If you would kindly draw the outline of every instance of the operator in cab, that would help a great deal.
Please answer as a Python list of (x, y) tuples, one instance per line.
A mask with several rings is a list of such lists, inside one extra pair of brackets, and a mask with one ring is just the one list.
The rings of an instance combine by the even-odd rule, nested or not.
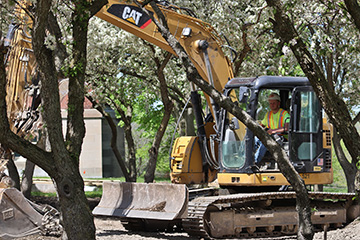
[[(280, 97), (277, 93), (273, 93), (269, 94), (268, 99), (269, 106), (271, 111), (267, 112), (264, 118), (259, 124), (266, 129), (268, 134), (273, 135), (278, 135), (282, 138), (287, 139), (287, 135), (282, 135), (285, 131), (285, 123), (291, 118), (288, 112), (280, 107)], [(267, 150), (263, 143), (256, 137), (255, 140), (255, 149), (257, 149), (255, 153), (255, 164), (259, 164), (262, 159), (265, 155)]]

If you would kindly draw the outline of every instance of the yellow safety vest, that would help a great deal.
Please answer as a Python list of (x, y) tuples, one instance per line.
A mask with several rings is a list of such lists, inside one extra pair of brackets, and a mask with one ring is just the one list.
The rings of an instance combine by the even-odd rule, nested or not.
[[(289, 117), (289, 113), (285, 110), (280, 108), (278, 112), (275, 114), (271, 111), (266, 114), (264, 120), (263, 118), (262, 124), (271, 129), (275, 129), (279, 128), (284, 127), (285, 121), (285, 119)], [(278, 121), (275, 121), (275, 119), (278, 119)]]

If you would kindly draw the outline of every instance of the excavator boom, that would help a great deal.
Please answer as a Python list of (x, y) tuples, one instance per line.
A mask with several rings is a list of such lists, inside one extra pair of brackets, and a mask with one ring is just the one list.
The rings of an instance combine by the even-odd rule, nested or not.
[[(210, 83), (209, 74), (206, 69), (204, 56), (198, 48), (197, 41), (201, 40), (209, 42), (208, 54), (211, 61), (212, 73), (214, 80), (214, 87), (221, 91), (229, 79), (233, 78), (232, 65), (222, 50), (223, 42), (214, 28), (209, 24), (191, 16), (182, 13), (181, 9), (173, 5), (167, 6), (159, 4), (157, 5), (165, 16), (167, 21), (167, 25), (171, 34), (178, 40), (192, 60), (203, 79)], [(175, 54), (173, 50), (161, 35), (156, 26), (149, 16), (142, 11), (136, 4), (123, 1), (109, 0), (107, 4), (96, 14), (96, 16), (110, 23), (147, 41), (152, 43), (169, 52)], [(145, 7), (155, 18), (158, 18), (150, 6)]]

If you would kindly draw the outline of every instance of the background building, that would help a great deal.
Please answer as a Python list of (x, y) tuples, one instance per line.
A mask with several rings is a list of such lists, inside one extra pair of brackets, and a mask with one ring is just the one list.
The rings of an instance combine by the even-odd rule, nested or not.
[[(97, 110), (92, 108), (91, 102), (87, 99), (84, 100), (84, 118), (86, 131), (82, 147), (82, 151), (80, 157), (80, 173), (85, 178), (90, 178), (119, 177), (123, 176), (121, 170), (110, 145), (112, 136), (111, 130), (106, 120)], [(62, 121), (64, 136), (66, 131), (67, 111), (67, 103), (68, 101), (67, 94), (61, 94), (61, 109)], [(125, 155), (124, 132), (122, 128), (118, 127), (117, 136), (117, 142), (118, 148), (123, 157)], [(21, 176), (24, 169), (26, 159), (20, 156), (15, 158), (15, 163)], [(45, 171), (38, 167), (36, 167), (34, 173), (34, 177), (39, 177), (48, 176)], [(115, 123), (118, 123), (113, 110), (109, 108), (105, 110), (112, 116)], [(66, 82), (64, 86), (60, 84), (60, 91), (68, 86)]]

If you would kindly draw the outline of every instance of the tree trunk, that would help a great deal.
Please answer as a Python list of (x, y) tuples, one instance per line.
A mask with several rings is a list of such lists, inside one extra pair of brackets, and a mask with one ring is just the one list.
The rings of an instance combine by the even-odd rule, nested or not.
[(337, 158), (345, 174), (347, 184), (348, 192), (355, 192), (355, 178), (357, 171), (356, 165), (354, 163), (350, 163), (347, 159), (344, 152), (343, 151), (340, 140), (341, 140), (335, 129), (334, 131), (333, 140), (333, 144)]
[[(154, 181), (155, 178), (156, 162), (157, 164), (158, 148), (153, 144), (149, 150), (148, 149), (149, 159), (146, 169), (146, 172), (144, 176), (144, 180), (146, 183), (150, 183)], [(155, 139), (154, 141), (156, 141)]]
[(87, 199), (84, 193), (84, 184), (78, 168), (77, 165), (69, 164), (69, 162), (74, 161), (68, 155), (63, 164), (63, 171), (53, 174), (57, 191), (59, 198), (62, 223), (65, 230), (63, 237), (63, 239), (95, 239), (95, 228), (92, 214), (88, 204)]
[(30, 198), (31, 196), (32, 187), (33, 181), (33, 176), (35, 165), (35, 164), (28, 160), (26, 160), (25, 168), (24, 172), (22, 176), (21, 187), (21, 191), (23, 195), (27, 198)]
[(317, 192), (323, 192), (323, 185), (321, 184), (317, 184), (315, 185), (314, 186), (314, 191)]
[[(149, 155), (149, 160), (144, 178), (145, 182), (149, 183), (154, 181), (156, 167), (157, 159), (161, 141), (165, 133), (168, 123), (170, 119), (172, 110), (173, 108), (173, 104), (169, 98), (166, 82), (163, 70), (170, 59), (172, 55), (167, 53), (167, 56), (161, 65), (159, 60), (156, 56), (154, 60), (157, 66), (157, 74), (160, 84), (160, 88), (161, 96), (164, 107), (164, 114), (161, 122), (151, 147), (148, 151)], [(153, 49), (154, 54), (155, 56), (155, 49)]]
[[(360, 6), (357, 0), (347, 0), (343, 1), (345, 2), (347, 9), (351, 16), (358, 31), (360, 31)], [(356, 173), (354, 187), (358, 197), (359, 199), (360, 193), (360, 172), (359, 167), (357, 167), (357, 171)], [(354, 125), (359, 121), (360, 116), (359, 112), (353, 121)], [(356, 162), (359, 162), (359, 158), (358, 161)]]
[(360, 31), (360, 6), (357, 0), (344, 0), (344, 1), (346, 5), (347, 9), (354, 21), (354, 23), (358, 30)]
[[(44, 68), (46, 75), (43, 73), (42, 93), (44, 112), (44, 119), (47, 126), (52, 152), (47, 152), (26, 140), (16, 135), (10, 130), (6, 112), (5, 89), (6, 80), (5, 75), (5, 66), (1, 64), (0, 71), (0, 133), (0, 142), (9, 148), (17, 152), (39, 166), (47, 172), (55, 181), (60, 201), (62, 222), (68, 239), (95, 239), (95, 227), (93, 221), (93, 217), (87, 203), (86, 197), (84, 193), (84, 185), (79, 170), (78, 163), (72, 159), (66, 150), (61, 129), (60, 103), (55, 100), (58, 93), (56, 76), (51, 78), (55, 72), (54, 69)], [(42, 51), (40, 46), (45, 46), (40, 39), (45, 28), (43, 24), (47, 22), (43, 19), (49, 11), (50, 2), (39, 1), (36, 17), (40, 17), (34, 27), (34, 35), (40, 34), (35, 38), (37, 49), (34, 47), (34, 53), (43, 57), (38, 59), (45, 61), (40, 64), (43, 67), (51, 63), (51, 59)], [(1, 63), (5, 62), (1, 56)], [(45, 75), (50, 78), (44, 78)]]
[(100, 9), (106, 2), (104, 1), (95, 1), (91, 4), (87, 1), (83, 0), (73, 1), (74, 5), (74, 11), (71, 17), (72, 22), (73, 38), (72, 58), (74, 61), (72, 65), (69, 69), (70, 74), (69, 85), (68, 117), (66, 137), (66, 143), (62, 132), (62, 120), (60, 112), (60, 105), (57, 74), (52, 50), (48, 48), (45, 43), (48, 15), (52, 2), (49, 0), (38, 0), (35, 10), (33, 32), (33, 47), (37, 62), (39, 66), (41, 78), (41, 92), (43, 111), (43, 118), (48, 131), (49, 140), (51, 147), (51, 157), (50, 161), (53, 166), (43, 169), (54, 179), (59, 197), (62, 222), (65, 230), (63, 238), (74, 239), (95, 239), (95, 227), (92, 214), (89, 208), (84, 191), (84, 185), (83, 180), (79, 172), (79, 158), (81, 151), (81, 147), (85, 131), (83, 117), (84, 87), (84, 82), (86, 67), (87, 28), (90, 17)]
[(149, 155), (149, 160), (144, 178), (145, 182), (149, 183), (154, 181), (156, 165), (157, 161), (158, 153), (161, 141), (164, 134), (170, 118), (171, 114), (172, 104), (167, 110), (165, 107), (165, 112), (161, 123), (156, 135), (153, 143), (151, 147), (148, 151)]
[(128, 152), (128, 159), (129, 165), (128, 163), (129, 175), (129, 181), (132, 182), (136, 182), (137, 178), (136, 159), (136, 148), (132, 134), (131, 126), (125, 126), (125, 135), (127, 140)]
[(117, 111), (120, 115), (121, 119), (124, 123), (124, 130), (128, 153), (128, 167), (129, 179), (126, 181), (132, 182), (136, 182), (137, 177), (136, 158), (136, 147), (134, 141), (134, 139), (132, 133), (131, 118), (132, 120), (132, 111), (133, 111), (131, 106), (126, 106), (127, 110), (127, 112), (123, 111), (121, 107), (116, 106)]
[(104, 109), (100, 104), (96, 103), (96, 102), (92, 97), (88, 96), (87, 97), (92, 103), (94, 108), (96, 108), (102, 115), (107, 121), (112, 133), (111, 142), (111, 147), (114, 154), (123, 174), (127, 182), (131, 181), (130, 180), (129, 174), (124, 159), (123, 159), (117, 146), (117, 127), (113, 120), (113, 119)]
[(13, 186), (17, 189), (20, 190), (20, 179), (18, 171), (14, 161), (13, 156), (10, 152), (10, 150), (7, 151), (9, 151), (7, 159), (8, 159), (7, 167), (9, 172), (9, 177), (13, 180), (15, 185)]
[(314, 231), (311, 220), (311, 210), (310, 201), (308, 197), (308, 193), (306, 192), (298, 193), (297, 191), (296, 205), (296, 209), (298, 213), (299, 219), (299, 229), (297, 235), (297, 240), (309, 240), (313, 239)]

